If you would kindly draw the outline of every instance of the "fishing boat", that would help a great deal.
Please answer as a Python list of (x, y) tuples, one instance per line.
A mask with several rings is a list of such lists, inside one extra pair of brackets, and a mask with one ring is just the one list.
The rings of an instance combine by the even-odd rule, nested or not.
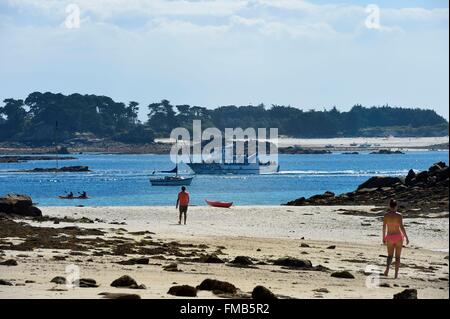
[[(221, 158), (209, 158), (200, 162), (195, 162), (191, 159), (191, 163), (186, 163), (195, 174), (210, 174), (221, 175), (225, 174), (242, 175), (246, 175), (273, 174), (279, 172), (279, 165), (277, 162), (271, 161), (264, 162), (260, 160), (258, 152), (251, 155), (234, 155), (230, 161), (225, 160), (225, 149), (222, 151)], [(230, 145), (225, 148), (231, 147)]]
[(230, 208), (233, 204), (233, 202), (226, 202), (218, 201), (214, 201), (206, 200), (205, 198), (205, 202), (210, 206), (215, 207), (226, 208)]

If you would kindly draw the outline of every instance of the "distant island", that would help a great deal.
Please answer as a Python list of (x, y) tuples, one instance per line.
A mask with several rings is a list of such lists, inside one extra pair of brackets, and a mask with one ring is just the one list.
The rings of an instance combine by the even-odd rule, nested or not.
[(202, 120), (203, 127), (216, 127), (222, 130), (227, 127), (255, 127), (278, 127), (280, 135), (298, 138), (367, 137), (384, 137), (388, 136), (405, 137), (426, 137), (448, 136), (449, 122), (432, 110), (413, 108), (403, 108), (387, 106), (377, 107), (366, 107), (355, 105), (347, 112), (341, 112), (335, 107), (329, 110), (318, 111), (312, 110), (306, 111), (290, 106), (277, 105), (239, 106), (231, 105), (210, 109), (201, 106), (173, 105), (167, 100), (147, 105), (148, 119), (143, 122), (138, 120), (139, 103), (132, 101), (128, 103), (118, 102), (107, 96), (72, 94), (68, 95), (48, 92), (35, 92), (30, 94), (24, 100), (9, 98), (4, 100), (4, 105), (0, 107), (0, 142), (14, 147), (14, 142), (20, 146), (48, 146), (62, 143), (67, 146), (92, 144), (101, 142), (106, 145), (114, 143), (142, 145), (154, 143), (155, 138), (168, 137), (172, 129), (176, 127), (191, 129), (193, 119)]

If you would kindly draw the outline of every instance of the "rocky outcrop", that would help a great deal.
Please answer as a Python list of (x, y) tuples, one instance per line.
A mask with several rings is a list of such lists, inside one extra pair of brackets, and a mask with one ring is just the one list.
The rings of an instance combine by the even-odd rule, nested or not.
[(306, 148), (296, 147), (288, 146), (290, 147), (280, 148), (279, 149), (279, 154), (307, 154), (305, 155), (311, 154), (315, 155), (320, 154), (332, 154), (332, 152), (328, 150), (321, 150)]
[(10, 215), (12, 215), (38, 217), (42, 216), (41, 210), (34, 206), (31, 197), (26, 195), (13, 194), (9, 194), (3, 197), (0, 197), (0, 213), (4, 213)]
[(405, 153), (399, 150), (394, 151), (387, 149), (379, 149), (381, 150), (371, 152), (370, 154), (379, 154), (383, 155), (400, 154), (405, 154)]
[(48, 156), (0, 156), (0, 163), (18, 163), (32, 161), (40, 161), (61, 160), (73, 160), (77, 158), (73, 157), (69, 157), (65, 156), (66, 157)]
[(89, 167), (87, 166), (63, 166), (65, 167), (57, 168), (36, 168), (29, 170), (13, 171), (15, 172), (36, 173), (42, 173), (49, 172), (53, 173), (62, 172), (90, 172)]
[[(420, 172), (416, 172), (411, 169), (405, 177), (392, 177), (378, 176), (372, 177), (357, 187), (357, 190), (339, 195), (328, 192), (308, 198), (302, 197), (287, 203), (285, 205), (300, 206), (307, 206), (334, 205), (338, 206), (351, 205), (370, 205), (387, 207), (386, 206), (390, 198), (395, 198), (399, 203), (399, 209), (406, 217), (422, 217), (431, 212), (436, 213), (448, 213), (449, 209), (449, 178), (450, 168), (443, 162), (433, 164), (428, 170)], [(446, 217), (445, 214), (441, 217)]]

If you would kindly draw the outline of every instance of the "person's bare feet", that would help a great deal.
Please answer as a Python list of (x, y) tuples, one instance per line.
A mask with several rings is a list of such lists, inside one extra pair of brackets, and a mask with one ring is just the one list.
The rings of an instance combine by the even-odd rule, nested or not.
[(389, 271), (390, 270), (385, 270), (384, 275), (386, 277), (388, 277)]
[(179, 221), (178, 224), (181, 225), (181, 221)]

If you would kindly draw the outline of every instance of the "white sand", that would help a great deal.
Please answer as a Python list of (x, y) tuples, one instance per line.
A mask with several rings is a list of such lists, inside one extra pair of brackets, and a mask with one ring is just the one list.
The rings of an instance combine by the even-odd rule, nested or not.
[[(161, 266), (171, 261), (151, 260), (152, 265), (134, 266), (123, 266), (113, 263), (126, 257), (108, 256), (97, 257), (85, 256), (70, 256), (66, 261), (55, 261), (50, 257), (63, 254), (57, 251), (39, 250), (32, 252), (22, 252), (6, 251), (7, 256), (17, 259), (20, 266), (10, 267), (0, 266), (0, 279), (14, 280), (18, 286), (0, 286), (0, 298), (98, 298), (101, 291), (137, 293), (145, 298), (172, 298), (166, 292), (174, 283), (196, 285), (206, 278), (215, 278), (231, 282), (245, 292), (249, 292), (258, 284), (264, 285), (277, 294), (297, 298), (392, 298), (393, 294), (402, 290), (407, 286), (418, 289), (420, 298), (449, 298), (448, 279), (448, 257), (449, 218), (429, 219), (406, 219), (406, 225), (412, 244), (404, 250), (400, 279), (387, 278), (380, 281), (389, 284), (389, 288), (366, 287), (367, 275), (363, 274), (367, 266), (375, 266), (382, 270), (385, 260), (386, 248), (380, 244), (381, 225), (376, 217), (341, 216), (335, 207), (309, 207), (251, 206), (228, 209), (217, 209), (206, 207), (190, 207), (187, 226), (176, 225), (177, 213), (174, 207), (88, 207), (80, 208), (44, 207), (43, 211), (45, 215), (102, 218), (106, 223), (79, 224), (80, 227), (111, 228), (125, 228), (129, 230), (149, 230), (156, 233), (152, 238), (166, 241), (173, 240), (184, 243), (205, 244), (213, 251), (219, 246), (224, 246), (222, 258), (232, 259), (236, 256), (243, 255), (266, 261), (285, 256), (308, 259), (315, 265), (321, 264), (333, 270), (350, 270), (357, 279), (339, 279), (330, 277), (330, 273), (282, 269), (272, 265), (257, 265), (258, 269), (246, 269), (230, 267), (223, 264), (205, 264), (185, 262), (178, 266), (184, 272), (176, 273), (163, 271)], [(65, 267), (70, 264), (79, 266), (83, 277), (95, 278), (101, 286), (97, 288), (80, 288), (57, 292), (47, 290), (53, 287), (65, 288), (48, 282), (55, 276), (65, 274)], [(110, 282), (124, 274), (128, 274), (147, 286), (147, 290), (116, 289), (109, 286)], [(216, 297), (209, 292), (201, 292), (198, 297), (209, 298)], [(110, 225), (110, 221), (125, 221), (127, 225)], [(55, 227), (64, 227), (67, 223), (55, 224), (41, 223)], [(329, 293), (313, 292), (319, 288), (327, 288)], [(27, 279), (37, 282), (20, 286)], [(363, 209), (367, 211), (370, 207), (352, 207), (352, 209)], [(335, 250), (325, 249), (330, 245), (337, 245)], [(308, 243), (309, 248), (300, 247), (300, 243)], [(86, 262), (87, 257), (92, 258), (93, 262)], [(29, 257), (17, 257), (22, 253)]]

